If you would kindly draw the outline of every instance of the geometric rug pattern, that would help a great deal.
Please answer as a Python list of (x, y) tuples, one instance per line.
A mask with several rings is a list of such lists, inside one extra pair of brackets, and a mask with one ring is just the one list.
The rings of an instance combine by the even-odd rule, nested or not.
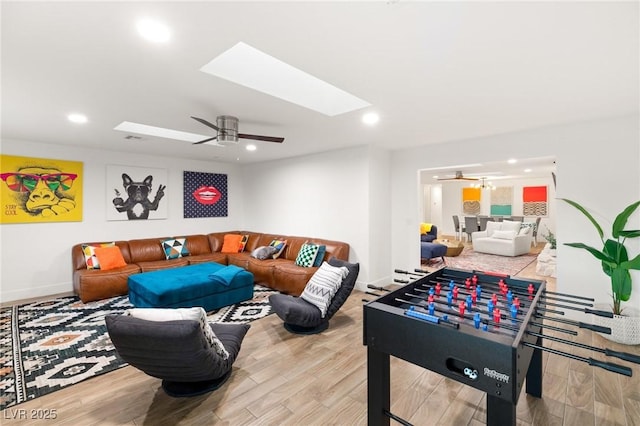
[[(118, 355), (108, 335), (104, 319), (107, 314), (121, 314), (133, 307), (126, 295), (83, 304), (77, 296), (71, 296), (7, 307), (0, 309), (0, 410), (55, 391), (95, 376), (109, 372), (127, 365)], [(268, 302), (268, 296), (278, 292), (255, 284), (253, 299), (216, 310), (208, 313), (208, 322), (247, 323), (271, 314), (271, 306)]]

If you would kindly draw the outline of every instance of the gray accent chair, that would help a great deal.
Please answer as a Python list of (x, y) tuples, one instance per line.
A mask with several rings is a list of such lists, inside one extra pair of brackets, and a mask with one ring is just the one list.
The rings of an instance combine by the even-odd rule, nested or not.
[(324, 318), (322, 318), (320, 310), (314, 305), (299, 297), (282, 294), (274, 294), (269, 297), (269, 301), (274, 311), (284, 322), (284, 328), (291, 333), (300, 334), (317, 334), (327, 329), (331, 318), (346, 301), (353, 289), (359, 272), (359, 263), (351, 263), (334, 258), (330, 258), (328, 262), (331, 266), (339, 267), (344, 266), (348, 268), (349, 272), (331, 301)]
[(200, 395), (217, 389), (225, 383), (231, 374), (232, 366), (238, 355), (243, 340), (250, 327), (250, 324), (209, 324), (229, 354), (228, 359), (223, 359), (208, 343), (199, 322), (195, 320), (179, 320), (158, 322), (141, 319), (126, 315), (107, 315), (105, 319), (109, 336), (119, 355), (125, 362), (151, 376), (162, 380), (162, 388), (169, 395), (175, 397), (184, 397)]

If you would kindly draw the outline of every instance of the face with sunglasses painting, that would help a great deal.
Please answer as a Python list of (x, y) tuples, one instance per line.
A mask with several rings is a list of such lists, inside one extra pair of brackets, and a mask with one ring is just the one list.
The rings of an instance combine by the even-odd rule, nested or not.
[(77, 174), (64, 173), (57, 169), (36, 167), (26, 167), (14, 172), (0, 174), (0, 177), (11, 191), (15, 192), (16, 198), (20, 203), (24, 210), (34, 216), (39, 215), (48, 217), (65, 213), (75, 208), (76, 204), (65, 192), (70, 189)]

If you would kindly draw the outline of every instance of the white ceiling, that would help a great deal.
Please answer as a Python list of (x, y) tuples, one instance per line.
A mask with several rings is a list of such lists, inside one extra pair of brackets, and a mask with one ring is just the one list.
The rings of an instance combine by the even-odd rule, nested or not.
[[(2, 138), (207, 160), (252, 162), (297, 156), (339, 148), (371, 144), (392, 149), (488, 135), (638, 112), (639, 41), (638, 2), (615, 3), (573, 2), (406, 2), (401, 0), (366, 2), (54, 2), (2, 2)], [(240, 40), (369, 102), (372, 107), (330, 117), (201, 72), (199, 68)], [(129, 141), (113, 127), (125, 121), (214, 136), (209, 129), (189, 117), (193, 115), (214, 122), (216, 115), (239, 116), (241, 133), (286, 137), (284, 144), (257, 142), (258, 150), (250, 154), (239, 147), (217, 147), (152, 137)], [(140, 38), (135, 29), (136, 18), (159, 18), (171, 28), (171, 41), (156, 46)], [(360, 115), (373, 109), (382, 116), (375, 128), (362, 125)], [(77, 126), (65, 120), (69, 112), (83, 112), (90, 122)]]

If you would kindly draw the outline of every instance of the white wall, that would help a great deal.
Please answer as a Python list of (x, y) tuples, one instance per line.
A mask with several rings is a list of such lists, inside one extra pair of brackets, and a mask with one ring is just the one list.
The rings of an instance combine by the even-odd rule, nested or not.
[[(71, 247), (79, 242), (100, 241), (205, 233), (241, 228), (243, 218), (243, 190), (241, 176), (237, 165), (158, 157), (100, 150), (76, 148), (29, 142), (2, 140), (2, 153), (8, 155), (26, 156), (83, 162), (83, 222), (20, 224), (0, 224), (1, 239), (0, 299), (7, 301), (72, 291)], [(128, 221), (107, 221), (105, 193), (106, 187), (106, 167), (110, 164), (163, 168), (168, 170), (167, 196), (161, 201), (168, 203), (168, 220)], [(226, 173), (228, 177), (228, 217), (183, 219), (183, 174), (184, 170), (215, 173)]]
[[(364, 289), (365, 283), (388, 279), (390, 256), (388, 243), (390, 226), (388, 211), (389, 193), (389, 156), (385, 151), (366, 147), (359, 147), (294, 158), (262, 163), (243, 167), (245, 199), (247, 208), (244, 215), (246, 228), (262, 232), (306, 236), (344, 241), (350, 243), (350, 261), (360, 263), (360, 272), (357, 286)], [(373, 262), (372, 257), (383, 263)]]
[[(605, 227), (610, 233), (610, 224), (622, 209), (640, 198), (640, 150), (639, 117), (636, 115), (611, 119), (557, 126), (436, 145), (429, 145), (393, 152), (391, 157), (392, 183), (391, 189), (392, 247), (392, 268), (411, 269), (419, 264), (419, 248), (415, 241), (415, 225), (419, 220), (419, 181), (416, 177), (416, 171), (425, 168), (475, 162), (492, 162), (513, 158), (555, 156), (557, 160), (557, 196), (576, 200), (609, 220)], [(558, 291), (587, 295), (599, 301), (609, 302), (610, 285), (599, 264), (582, 251), (564, 246), (563, 242), (579, 241), (596, 245), (600, 243), (591, 225), (564, 203), (556, 205), (556, 233), (558, 240), (558, 260), (557, 281)], [(635, 286), (630, 305), (640, 306), (640, 273), (632, 270)], [(628, 223), (628, 229), (640, 229), (640, 216), (637, 212)], [(637, 239), (629, 242), (630, 254), (637, 255), (640, 245)], [(566, 312), (570, 316), (576, 316), (571, 312)]]

